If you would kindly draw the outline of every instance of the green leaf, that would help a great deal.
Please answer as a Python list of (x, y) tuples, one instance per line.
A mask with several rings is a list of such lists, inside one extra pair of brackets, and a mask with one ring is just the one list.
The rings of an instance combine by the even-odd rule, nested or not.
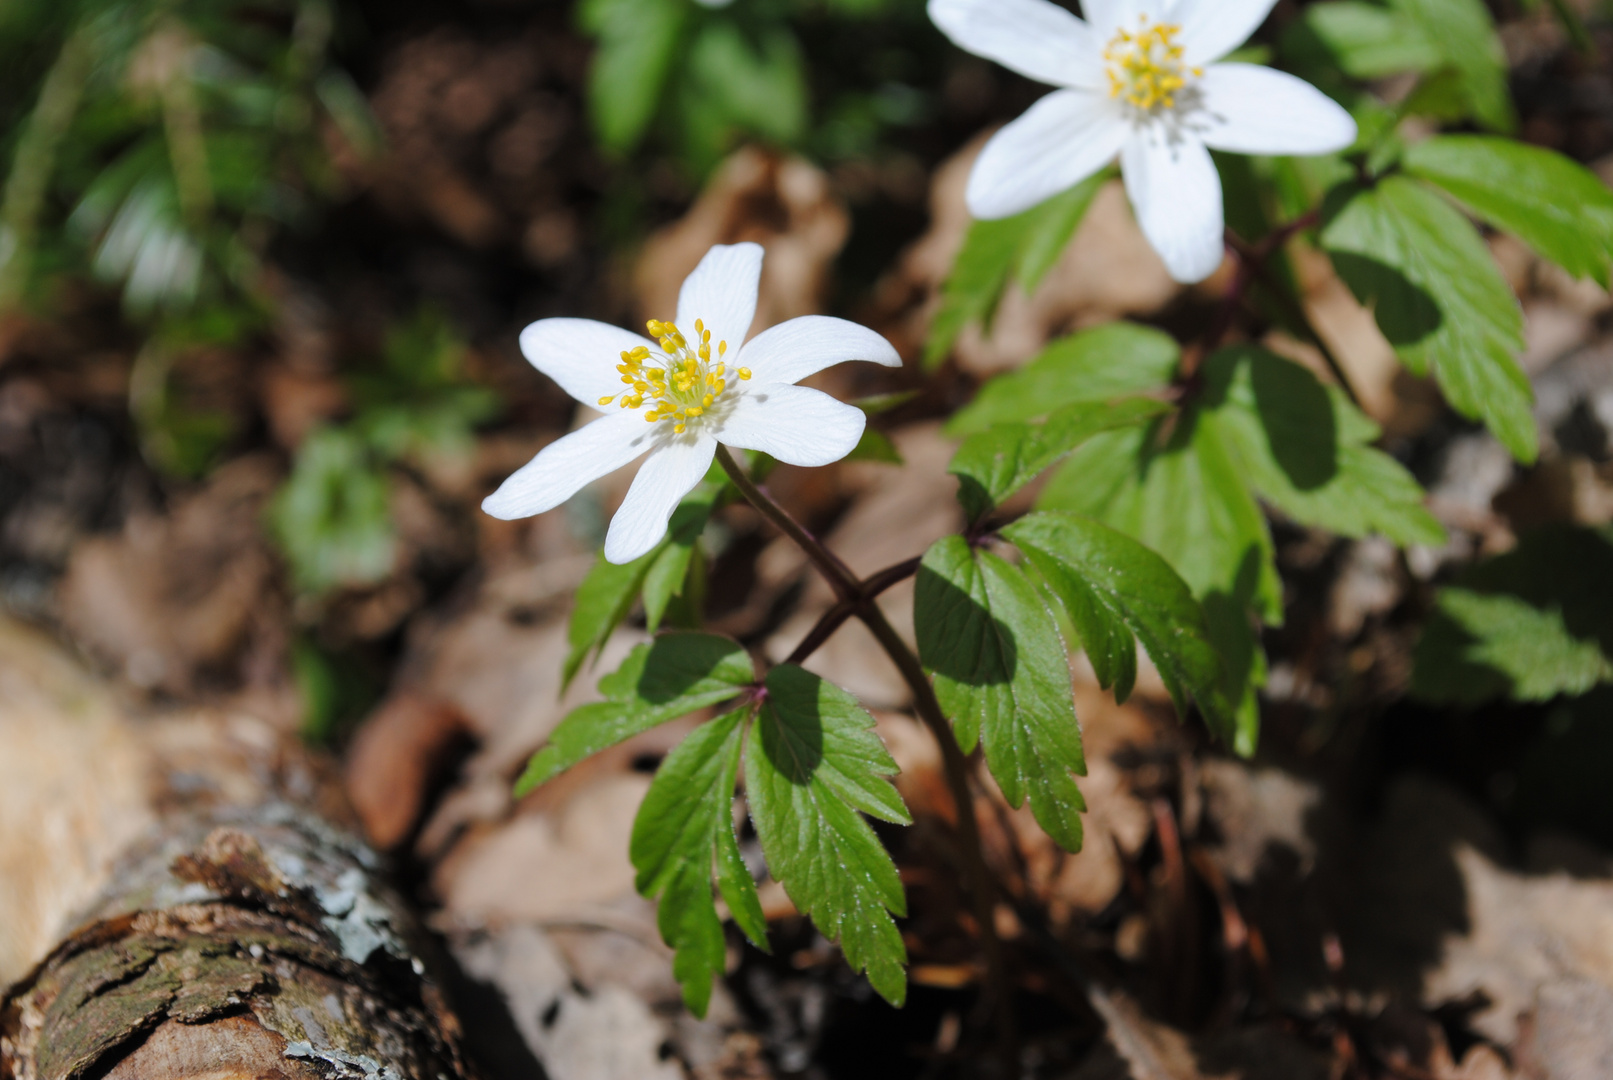
[(377, 468), (360, 437), (349, 428), (325, 428), (312, 433), (299, 448), (292, 474), (269, 505), (269, 521), (273, 534), (289, 560), (298, 588), (314, 595), (338, 588), (372, 585), (389, 575), (397, 559), (397, 540), (392, 521), (387, 473)]
[(668, 633), (634, 649), (620, 669), (602, 679), (598, 687), (607, 700), (580, 707), (569, 714), (551, 734), (547, 745), (533, 757), (516, 788), (519, 795), (530, 791), (593, 754), (668, 721), (730, 699), (755, 683), (754, 665), (745, 649), (730, 639), (702, 633)]
[(1409, 148), (1402, 162), (1407, 171), (1440, 187), (1488, 224), (1517, 236), (1537, 252), (1579, 278), (1590, 277), (1607, 289), (1613, 256), (1613, 194), (1594, 173), (1561, 154), (1508, 139), (1473, 135), (1438, 136)]
[(568, 654), (563, 666), (563, 684), (568, 686), (590, 656), (597, 656), (615, 630), (630, 614), (635, 599), (643, 592), (647, 624), (652, 635), (658, 630), (672, 598), (683, 594), (698, 541), (723, 494), (722, 486), (706, 483), (690, 494), (672, 515), (666, 539), (652, 551), (628, 564), (612, 564), (600, 554), (576, 592), (568, 633)]
[(851, 695), (794, 665), (780, 665), (767, 674), (767, 694), (745, 753), (746, 790), (752, 817), (771, 871), (790, 897), (828, 939), (838, 940), (851, 967), (866, 971), (873, 988), (891, 1004), (901, 1005), (906, 997), (905, 948), (892, 916), (906, 915), (905, 899), (896, 867), (860, 811), (894, 823), (907, 824), (911, 819), (888, 778), (898, 769), (873, 730), (874, 720)]
[(567, 687), (591, 655), (597, 656), (615, 630), (628, 615), (645, 582), (648, 573), (666, 549), (665, 544), (628, 564), (613, 564), (600, 555), (578, 588), (568, 629), (569, 651), (563, 666), (563, 684)]
[(1104, 522), (1155, 550), (1183, 577), (1203, 606), (1211, 637), (1226, 673), (1226, 694), (1236, 705), (1237, 733), (1233, 746), (1241, 755), (1254, 753), (1259, 723), (1256, 689), (1264, 683), (1265, 664), (1253, 618), (1278, 626), (1283, 618), (1281, 583), (1276, 571), (1273, 546), (1266, 521), (1250, 491), (1236, 456), (1211, 416), (1193, 408), (1177, 418), (1169, 439), (1160, 445), (1158, 431), (1134, 429), (1098, 435), (1075, 452), (1046, 485), (1037, 505), (1043, 510), (1064, 510)]
[(1043, 424), (1004, 423), (968, 437), (952, 460), (948, 471), (960, 478), (959, 498), (971, 521), (977, 521), (1087, 439), (1104, 431), (1143, 424), (1172, 409), (1166, 402), (1143, 398), (1131, 398), (1113, 404), (1077, 403), (1055, 410)]
[(1117, 699), (1124, 701), (1130, 694), (1136, 675), (1136, 641), (1140, 639), (1170, 692), (1179, 714), (1185, 714), (1189, 696), (1197, 701), (1211, 728), (1231, 742), (1235, 725), (1232, 702), (1227, 696), (1223, 668), (1211, 641), (1203, 612), (1188, 586), (1164, 559), (1135, 540), (1094, 521), (1063, 513), (1040, 513), (1027, 516), (1004, 530), (1004, 536), (1024, 552), (1063, 605), (1080, 634), (1102, 685), (1115, 687)]
[(1382, 432), (1335, 387), (1326, 387), (1305, 367), (1255, 346), (1242, 346), (1216, 354), (1206, 363), (1204, 405), (1214, 411), (1214, 424), (1236, 454), (1250, 487), (1298, 522), (1357, 538), (1376, 531), (1401, 544), (1443, 544), (1444, 528), (1423, 506), (1425, 494), (1410, 473), (1392, 458), (1371, 446)]
[(1424, 33), (1420, 23), (1407, 14), (1358, 0), (1341, 0), (1337, 2), (1312, 4), (1303, 10), (1302, 22), (1342, 71), (1354, 79), (1371, 80), (1405, 72), (1424, 72), (1439, 66), (1444, 59), (1437, 42)]
[(933, 321), (923, 363), (929, 370), (941, 365), (966, 327), (977, 324), (988, 330), (1010, 281), (1016, 279), (1027, 292), (1033, 292), (1063, 252), (1103, 184), (1114, 177), (1113, 170), (1105, 169), (1065, 192), (1014, 217), (992, 221), (973, 221), (943, 289), (942, 304)]
[(686, 63), (687, 71), (717, 114), (710, 119), (723, 126), (731, 125), (780, 143), (792, 144), (801, 137), (807, 125), (807, 98), (805, 70), (798, 43), (788, 30), (774, 26), (753, 45), (734, 22), (724, 19), (707, 24), (691, 47)]
[(1378, 324), (1403, 361), (1417, 373), (1433, 372), (1451, 406), (1462, 415), (1483, 420), (1519, 461), (1532, 462), (1538, 453), (1538, 438), (1531, 406), (1532, 388), (1515, 358), (1524, 348), (1522, 310), (1474, 227), (1446, 201), (1411, 178), (1391, 176), (1370, 189), (1346, 185), (1329, 198), (1330, 219), (1321, 236), (1338, 272), (1361, 302), (1373, 307)]
[(1180, 359), (1180, 347), (1171, 336), (1159, 330), (1124, 322), (1117, 322), (1054, 341), (1026, 367), (993, 379), (985, 385), (973, 403), (956, 413), (947, 426), (947, 434), (964, 437), (1000, 423), (1025, 421), (1043, 417), (1064, 406), (1084, 402), (1104, 402), (1154, 391), (1170, 385)]
[[(683, 596), (701, 536), (724, 490), (719, 486), (703, 485), (683, 501), (670, 519), (667, 539), (651, 563), (643, 579), (642, 590), (648, 631), (653, 634), (658, 631), (669, 604), (674, 596)], [(601, 639), (594, 648), (604, 645)]]
[(1515, 550), (1470, 569), (1455, 586), (1443, 590), (1416, 653), (1411, 691), (1426, 700), (1473, 706), (1502, 696), (1530, 702), (1586, 693), (1599, 683), (1613, 681), (1613, 530), (1555, 526), (1525, 535)]
[[(712, 894), (713, 865), (740, 858), (734, 830), (732, 808), (745, 728), (753, 708), (749, 705), (698, 727), (663, 761), (635, 819), (630, 848), (638, 891), (647, 898), (660, 900), (658, 922), (663, 939), (676, 951), (673, 969), (691, 1013), (703, 1018), (709, 1004), (713, 979), (724, 970), (726, 944)], [(767, 950), (766, 928), (753, 880), (747, 869), (740, 878), (726, 878), (724, 893), (742, 929), (760, 949)]]
[(1483, 0), (1389, 0), (1391, 8), (1421, 29), (1423, 37), (1438, 47), (1445, 62), (1460, 74), (1471, 114), (1483, 125), (1495, 131), (1509, 132), (1516, 126), (1516, 119), (1509, 91), (1507, 61), (1491, 15)]
[(589, 106), (594, 126), (602, 145), (613, 154), (626, 154), (636, 147), (656, 115), (690, 9), (684, 0), (584, 0), (577, 15), (582, 28), (600, 39), (590, 74)]
[(1028, 799), (1038, 823), (1067, 851), (1081, 849), (1083, 800), (1072, 774), (1085, 775), (1085, 763), (1074, 708), (1068, 657), (1054, 618), (1037, 589), (1020, 570), (990, 552), (973, 550), (961, 536), (940, 540), (925, 554), (916, 583), (915, 616), (921, 662), (933, 673), (936, 692), (966, 752), (983, 740), (987, 764), (1009, 804), (1017, 808)]

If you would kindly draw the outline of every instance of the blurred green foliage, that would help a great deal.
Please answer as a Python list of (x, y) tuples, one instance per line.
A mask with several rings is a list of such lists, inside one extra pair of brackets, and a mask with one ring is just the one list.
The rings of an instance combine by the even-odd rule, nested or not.
[[(886, 130), (927, 119), (931, 98), (921, 87), (924, 66), (911, 63), (938, 37), (926, 21), (922, 0), (582, 0), (577, 9), (580, 28), (599, 42), (590, 79), (590, 113), (600, 145), (617, 157), (627, 157), (646, 144), (677, 158), (696, 175), (706, 174), (736, 142), (749, 138), (830, 160), (874, 153)], [(859, 35), (858, 48), (818, 48), (825, 39), (840, 40), (843, 35)]]
[(275, 230), (305, 219), (313, 198), (333, 192), (339, 181), (320, 138), (320, 119), (328, 117), (358, 152), (373, 150), (378, 140), (360, 91), (328, 60), (334, 17), (328, 0), (35, 0), (9, 5), (0, 16), (0, 122), (8, 133), (10, 165), (0, 217), (0, 307), (14, 306), (50, 277), (39, 269), (79, 272), (120, 288), (126, 310), (134, 317), (186, 312), (204, 303), (250, 303), (257, 295), (261, 253)]
[(466, 383), (463, 372), (464, 349), (439, 313), (426, 309), (409, 324), (390, 333), (379, 365), (349, 380), (355, 413), (347, 423), (318, 430), (307, 438), (298, 451), (293, 472), (270, 508), (271, 531), (290, 563), (295, 584), (303, 593), (317, 596), (344, 587), (363, 587), (386, 579), (398, 561), (398, 542), (391, 512), (390, 471), (395, 465), (469, 453), (473, 427), (496, 413), (497, 400), (489, 390)]

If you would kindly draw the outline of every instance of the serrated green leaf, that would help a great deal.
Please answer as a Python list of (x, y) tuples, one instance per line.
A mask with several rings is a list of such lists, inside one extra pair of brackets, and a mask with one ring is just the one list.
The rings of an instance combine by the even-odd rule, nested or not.
[(1516, 126), (1516, 118), (1509, 91), (1507, 60), (1490, 13), (1483, 0), (1390, 0), (1390, 8), (1417, 25), (1426, 39), (1438, 47), (1445, 62), (1460, 73), (1471, 116), (1493, 131), (1509, 132)]
[(636, 147), (659, 109), (664, 88), (689, 14), (688, 5), (681, 0), (586, 0), (577, 13), (580, 25), (600, 40), (590, 73), (588, 102), (593, 123), (602, 145), (615, 154), (626, 154)]
[(1607, 289), (1613, 260), (1613, 194), (1594, 173), (1559, 153), (1504, 138), (1472, 135), (1438, 136), (1409, 148), (1402, 159), (1405, 170), (1438, 186), (1491, 226), (1515, 234), (1534, 250), (1579, 278), (1591, 277)]
[(1012, 218), (972, 223), (943, 290), (942, 304), (933, 321), (924, 359), (926, 368), (935, 369), (947, 356), (964, 330), (974, 324), (989, 329), (997, 308), (1011, 281), (1017, 278), (1027, 292), (1034, 291), (1062, 253), (1102, 185), (1113, 177), (1113, 170), (1105, 169), (1065, 192)]
[(1357, 538), (1376, 531), (1402, 545), (1444, 543), (1444, 529), (1423, 504), (1426, 493), (1397, 461), (1371, 446), (1381, 431), (1336, 388), (1324, 386), (1307, 368), (1255, 346), (1242, 346), (1216, 354), (1204, 366), (1204, 407), (1214, 412), (1214, 423), (1236, 454), (1249, 485), (1268, 501), (1298, 522)]
[(940, 540), (925, 554), (916, 583), (915, 616), (921, 661), (934, 677), (935, 691), (965, 751), (983, 741), (987, 764), (1009, 804), (1017, 808), (1029, 800), (1036, 819), (1054, 840), (1071, 852), (1081, 849), (1085, 804), (1073, 777), (1086, 772), (1066, 651), (1054, 618), (1037, 589), (1020, 570), (990, 552), (972, 550), (962, 536)]
[(1561, 694), (1582, 695), (1599, 683), (1613, 681), (1613, 530), (1555, 526), (1525, 535), (1515, 550), (1472, 568), (1453, 587), (1443, 590), (1417, 650), (1412, 683), (1413, 694), (1428, 700), (1472, 706), (1503, 696), (1517, 700), (1544, 701)]
[(673, 969), (691, 1013), (703, 1018), (709, 1003), (713, 979), (724, 970), (726, 948), (712, 893), (713, 865), (729, 867), (723, 895), (734, 894), (736, 921), (758, 947), (767, 950), (765, 925), (753, 880), (747, 870), (735, 877), (730, 862), (739, 856), (731, 813), (745, 729), (753, 708), (749, 705), (699, 727), (664, 759), (636, 817), (630, 847), (638, 891), (648, 899), (661, 899), (657, 920), (664, 941), (675, 950)]
[(1124, 322), (1116, 322), (1054, 341), (1026, 367), (987, 382), (973, 403), (956, 413), (945, 430), (954, 437), (973, 434), (1003, 422), (1021, 422), (1043, 417), (1064, 406), (1080, 403), (1105, 402), (1158, 390), (1170, 384), (1180, 360), (1180, 347), (1171, 336), (1159, 330)]
[(898, 769), (873, 730), (874, 720), (850, 694), (793, 665), (781, 665), (768, 673), (766, 696), (745, 751), (746, 790), (752, 817), (770, 869), (790, 897), (828, 939), (838, 940), (851, 967), (866, 971), (875, 990), (896, 1006), (906, 1000), (905, 947), (891, 915), (906, 915), (905, 899), (896, 867), (860, 811), (903, 825), (912, 820), (887, 778)]
[(1118, 700), (1124, 701), (1132, 689), (1136, 673), (1135, 634), (1154, 662), (1180, 714), (1185, 714), (1189, 697), (1197, 701), (1211, 728), (1231, 743), (1235, 728), (1234, 707), (1226, 692), (1224, 670), (1210, 639), (1203, 611), (1186, 583), (1164, 559), (1132, 538), (1089, 519), (1061, 513), (1040, 513), (1027, 516), (1004, 530), (1004, 536), (1024, 552), (1065, 607), (1082, 638), (1103, 686), (1114, 686)]
[(551, 734), (547, 745), (533, 757), (516, 788), (518, 794), (529, 792), (589, 756), (667, 721), (731, 699), (755, 682), (755, 670), (748, 653), (732, 639), (701, 633), (668, 633), (635, 648), (620, 669), (602, 679), (598, 687), (607, 700), (580, 707), (569, 714)]
[(950, 463), (948, 472), (960, 478), (959, 498), (970, 520), (977, 521), (1090, 437), (1105, 431), (1146, 423), (1172, 409), (1167, 403), (1147, 398), (1130, 398), (1113, 403), (1078, 403), (1055, 410), (1043, 424), (1004, 423), (968, 437)]
[(1168, 442), (1158, 447), (1153, 429), (1129, 429), (1096, 436), (1076, 451), (1050, 480), (1038, 500), (1038, 509), (1066, 511), (1099, 520), (1137, 539), (1163, 556), (1202, 600), (1212, 593), (1232, 594), (1247, 565), (1255, 566), (1254, 608), (1268, 624), (1282, 623), (1281, 586), (1273, 560), (1273, 546), (1264, 517), (1217, 425), (1202, 423), (1202, 414), (1191, 411), (1180, 416)]
[(1417, 373), (1433, 372), (1451, 406), (1462, 415), (1483, 420), (1519, 461), (1532, 462), (1539, 451), (1530, 384), (1515, 359), (1524, 348), (1522, 310), (1475, 229), (1445, 200), (1409, 177), (1391, 176), (1370, 189), (1347, 185), (1329, 198), (1330, 219), (1321, 237), (1340, 275), (1361, 302), (1372, 307), (1378, 324), (1403, 361)]
[(1424, 72), (1439, 66), (1444, 58), (1439, 46), (1424, 33), (1420, 23), (1404, 13), (1357, 0), (1311, 4), (1303, 10), (1302, 22), (1342, 71), (1354, 79), (1371, 80), (1405, 72)]
[(1104, 522), (1155, 550), (1182, 576), (1202, 605), (1212, 641), (1223, 663), (1228, 698), (1236, 704), (1237, 734), (1232, 746), (1241, 754), (1252, 754), (1257, 743), (1259, 719), (1256, 691), (1264, 683), (1265, 663), (1255, 628), (1255, 618), (1276, 626), (1282, 622), (1281, 583), (1276, 571), (1273, 546), (1266, 520), (1250, 491), (1238, 461), (1212, 417), (1194, 408), (1178, 417), (1170, 437), (1161, 447), (1158, 432), (1134, 429), (1099, 435), (1077, 450), (1049, 481), (1037, 504), (1042, 510), (1063, 510)]

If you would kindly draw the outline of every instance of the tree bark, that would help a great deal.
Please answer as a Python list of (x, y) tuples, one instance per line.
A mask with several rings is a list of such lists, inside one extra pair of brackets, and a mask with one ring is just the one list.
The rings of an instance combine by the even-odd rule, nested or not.
[[(99, 895), (58, 925), (71, 927), (48, 954), (0, 997), (0, 1080), (152, 1080), (182, 1077), (389, 1080), (460, 1080), (465, 1076), (456, 1021), (426, 973), (422, 943), (401, 901), (384, 886), (377, 857), (331, 818), (330, 787), (294, 747), (259, 725), (249, 740), (273, 767), (246, 768), (223, 752), (229, 727), (244, 723), (239, 714), (192, 714), (179, 718), (117, 719), (141, 736), (117, 745), (140, 747), (148, 783), (125, 812), (153, 823), (106, 866)], [(0, 694), (0, 756), (19, 741), (37, 748), (42, 740), (19, 733), (55, 721), (68, 747), (86, 710), (106, 717), (110, 697), (37, 636), (0, 622), (0, 687), (13, 693)], [(52, 806), (34, 800), (30, 820), (0, 821), (0, 829), (53, 837)], [(42, 889), (51, 894), (51, 851), (33, 850)], [(77, 709), (57, 715), (39, 705), (66, 698)], [(81, 794), (89, 802), (107, 797), (91, 788)], [(28, 852), (27, 834), (7, 843)], [(41, 760), (35, 771), (50, 775), (54, 764)], [(0, 805), (15, 817), (17, 799)], [(23, 861), (13, 850), (8, 868)]]

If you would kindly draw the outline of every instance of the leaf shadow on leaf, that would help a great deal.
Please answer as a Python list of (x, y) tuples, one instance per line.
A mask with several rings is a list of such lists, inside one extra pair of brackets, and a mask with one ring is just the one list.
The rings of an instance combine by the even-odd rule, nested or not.
[[(928, 599), (923, 609), (935, 615), (917, 628), (926, 665), (936, 674), (971, 687), (1006, 686), (1012, 683), (1018, 667), (1018, 647), (1013, 629), (948, 580), (926, 567), (920, 567), (916, 582), (916, 591)], [(966, 640), (958, 628), (987, 627), (991, 630), (973, 641)], [(936, 644), (925, 649), (926, 637)]]
[(1434, 335), (1443, 325), (1443, 314), (1432, 296), (1394, 267), (1380, 261), (1354, 253), (1336, 250), (1331, 252), (1332, 262), (1337, 272), (1358, 299), (1372, 308), (1378, 325), (1386, 338), (1397, 350), (1418, 345)]
[(763, 751), (781, 775), (798, 787), (809, 786), (823, 757), (823, 723), (818, 696), (818, 678), (802, 669), (787, 666), (774, 669), (769, 678), (772, 691), (789, 698), (791, 704), (787, 723), (777, 709), (773, 711), (777, 722), (758, 725)]
[(679, 649), (651, 648), (636, 687), (637, 696), (650, 705), (665, 705), (685, 696), (726, 658), (733, 654), (735, 647), (730, 640), (702, 634), (678, 634), (657, 640), (681, 639)]
[[(1210, 590), (1203, 596), (1202, 604), (1210, 637), (1223, 663), (1227, 692), (1234, 704), (1243, 698), (1260, 665), (1259, 644), (1252, 613), (1257, 608), (1263, 553), (1251, 546), (1243, 554), (1230, 590)], [(1232, 732), (1216, 732), (1231, 743), (1235, 740)]]
[(1337, 475), (1339, 438), (1332, 402), (1325, 387), (1304, 368), (1261, 357), (1251, 368), (1251, 381), (1257, 407), (1275, 459), (1297, 489), (1307, 491), (1322, 487)]

